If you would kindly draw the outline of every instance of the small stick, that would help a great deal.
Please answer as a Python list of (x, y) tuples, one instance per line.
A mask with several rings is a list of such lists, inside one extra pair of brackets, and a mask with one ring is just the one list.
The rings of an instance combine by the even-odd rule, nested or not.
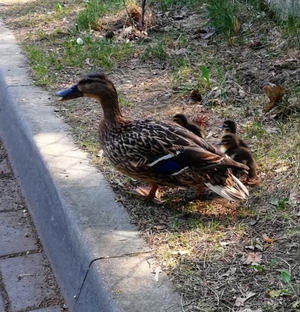
[(141, 16), (139, 26), (139, 30), (142, 30), (144, 27), (144, 22), (145, 6), (146, 0), (141, 0)]

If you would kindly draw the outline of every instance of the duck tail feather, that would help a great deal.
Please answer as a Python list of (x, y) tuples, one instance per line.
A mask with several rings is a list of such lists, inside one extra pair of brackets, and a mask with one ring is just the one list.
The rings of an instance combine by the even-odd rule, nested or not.
[(232, 179), (233, 177), (234, 184), (225, 186), (223, 185), (213, 185), (210, 183), (205, 183), (206, 186), (214, 192), (223, 197), (231, 201), (234, 201), (243, 200), (247, 199), (249, 195), (249, 191), (248, 190), (238, 178), (231, 174)]

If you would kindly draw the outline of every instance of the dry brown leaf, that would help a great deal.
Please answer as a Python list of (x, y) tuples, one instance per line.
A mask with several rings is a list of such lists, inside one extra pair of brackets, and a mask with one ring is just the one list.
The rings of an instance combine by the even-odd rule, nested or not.
[(257, 265), (261, 263), (262, 259), (262, 253), (260, 252), (250, 252), (248, 255), (247, 259), (242, 263), (247, 265), (250, 264)]
[(279, 173), (287, 171), (289, 168), (289, 166), (281, 166), (281, 167), (274, 170), (275, 172)]
[(235, 305), (236, 306), (243, 306), (246, 301), (252, 297), (256, 295), (256, 293), (250, 292), (245, 295), (247, 296), (243, 298), (241, 297), (236, 298)]
[(263, 234), (262, 236), (264, 241), (269, 244), (273, 243), (273, 239), (270, 238), (267, 234)]
[(270, 111), (275, 105), (275, 103), (273, 102), (268, 102), (263, 109), (263, 112), (266, 113)]
[(283, 96), (283, 95), (287, 93), (287, 89), (280, 85), (272, 85), (270, 84), (263, 87), (264, 94), (265, 93), (268, 97), (270, 101), (264, 108), (264, 113), (268, 112), (273, 108), (275, 104), (280, 102), (282, 100)]
[(238, 22), (237, 18), (234, 18), (234, 24), (233, 22), (234, 26), (233, 24), (234, 28), (234, 33), (237, 34), (239, 33), (240, 27), (239, 20)]

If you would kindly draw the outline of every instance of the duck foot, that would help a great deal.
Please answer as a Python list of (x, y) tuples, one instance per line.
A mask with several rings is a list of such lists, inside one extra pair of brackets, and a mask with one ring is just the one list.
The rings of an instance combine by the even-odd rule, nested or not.
[(259, 179), (248, 179), (242, 183), (246, 184), (244, 185), (253, 186), (258, 185), (260, 183)]
[(136, 189), (130, 192), (131, 193), (134, 195), (137, 195), (146, 198), (156, 201), (159, 201), (160, 196), (159, 195), (158, 189), (158, 185), (152, 185), (152, 187), (144, 187), (146, 186), (136, 188)]
[(203, 193), (204, 187), (203, 185), (199, 187), (198, 188), (195, 195), (195, 199), (199, 199), (200, 195)]

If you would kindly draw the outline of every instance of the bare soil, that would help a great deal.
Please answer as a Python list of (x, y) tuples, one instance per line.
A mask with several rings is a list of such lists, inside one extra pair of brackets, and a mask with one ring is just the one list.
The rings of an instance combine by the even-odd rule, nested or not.
[[(300, 250), (299, 195), (300, 133), (299, 112), (300, 50), (290, 38), (285, 37), (283, 31), (268, 20), (253, 23), (250, 31), (234, 38), (230, 44), (215, 34), (207, 39), (198, 34), (207, 20), (206, 14), (191, 12), (185, 8), (163, 13), (152, 9), (153, 22), (147, 36), (153, 41), (159, 33), (171, 31), (185, 32), (188, 38), (188, 46), (179, 46), (176, 41), (166, 42), (168, 55), (181, 53), (190, 59), (193, 73), (174, 79), (174, 68), (171, 63), (156, 59), (140, 60), (139, 55), (138, 39), (135, 56), (118, 64), (108, 73), (125, 103), (122, 107), (123, 114), (137, 119), (148, 117), (170, 121), (175, 113), (182, 112), (195, 121), (202, 116), (206, 116), (204, 125), (208, 141), (215, 144), (221, 140), (220, 126), (225, 119), (234, 119), (239, 127), (239, 134), (250, 146), (257, 160), (260, 184), (250, 189), (250, 199), (246, 202), (233, 204), (208, 192), (204, 193), (200, 199), (194, 200), (194, 190), (161, 188), (163, 203), (159, 204), (133, 197), (127, 192), (140, 184), (115, 171), (101, 155), (97, 141), (98, 122), (102, 115), (98, 102), (83, 99), (64, 104), (53, 100), (58, 110), (74, 128), (74, 137), (82, 147), (92, 152), (91, 160), (105, 175), (116, 192), (116, 199), (124, 204), (131, 218), (149, 244), (162, 267), (167, 273), (183, 298), (182, 310), (186, 312), (203, 311), (300, 311), (300, 268), (299, 264)], [(35, 33), (34, 27), (20, 21), (29, 12), (29, 6), (23, 6), (21, 11), (16, 5), (0, 5), (1, 13), (6, 23), (14, 32), (21, 43), (28, 45), (52, 46), (45, 40), (30, 40), (27, 35)], [(95, 69), (88, 61), (83, 68), (66, 68), (57, 73), (56, 84), (50, 87), (50, 93), (76, 82), (80, 75)], [(205, 82), (200, 89), (202, 101), (194, 101), (189, 95), (197, 86), (200, 64), (210, 66), (212, 74), (218, 67), (222, 72), (220, 77), (213, 75), (210, 89), (205, 88)], [(290, 92), (283, 103), (264, 113), (269, 100), (262, 89), (270, 83), (284, 86)], [(31, 19), (38, 18), (38, 14), (48, 10), (47, 5), (35, 3), (31, 8)], [(122, 30), (112, 23), (106, 28), (120, 34)], [(44, 23), (43, 28), (51, 33), (51, 25)], [(75, 16), (69, 16), (70, 24)], [(61, 23), (63, 29), (68, 27)]]

